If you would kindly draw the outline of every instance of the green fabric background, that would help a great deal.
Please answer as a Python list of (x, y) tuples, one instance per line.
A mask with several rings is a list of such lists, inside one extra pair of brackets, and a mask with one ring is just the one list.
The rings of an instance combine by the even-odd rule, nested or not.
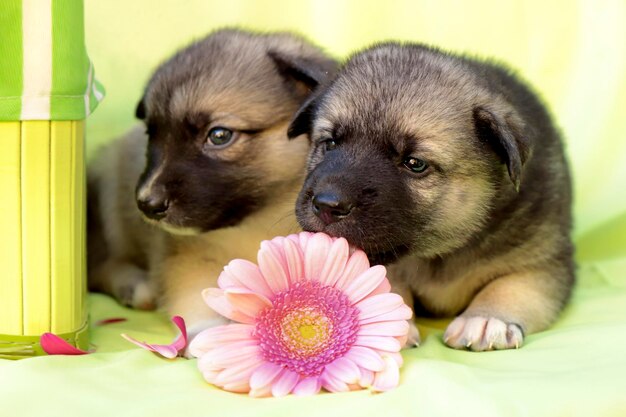
[(128, 311), (100, 294), (90, 296), (92, 320), (120, 316), (129, 318), (128, 322), (94, 328), (91, 337), (99, 353), (81, 357), (45, 357), (14, 362), (0, 360), (0, 415), (144, 416), (151, 415), (221, 416), (459, 416), (626, 416), (626, 3), (620, 0), (610, 1), (384, 1), (214, 1), (86, 0), (86, 26), (88, 50), (108, 95), (88, 124), (89, 151), (92, 155), (99, 144), (127, 130), (133, 123), (134, 108), (150, 72), (175, 49), (219, 26), (236, 25), (264, 30), (289, 29), (302, 32), (338, 57), (345, 57), (351, 50), (385, 39), (417, 40), (436, 44), (448, 49), (498, 57), (518, 69), (542, 94), (564, 134), (575, 181), (576, 242), (578, 247), (579, 281), (572, 302), (553, 329), (528, 337), (521, 350), (481, 353), (455, 351), (444, 347), (440, 338), (447, 321), (418, 320), (425, 341), (420, 348), (404, 352), (406, 360), (399, 389), (375, 396), (366, 392), (321, 395), (305, 399), (290, 398), (257, 400), (216, 390), (203, 382), (192, 361), (160, 359), (125, 342), (118, 334), (126, 331), (139, 339), (167, 343), (173, 334), (167, 319), (156, 314)]

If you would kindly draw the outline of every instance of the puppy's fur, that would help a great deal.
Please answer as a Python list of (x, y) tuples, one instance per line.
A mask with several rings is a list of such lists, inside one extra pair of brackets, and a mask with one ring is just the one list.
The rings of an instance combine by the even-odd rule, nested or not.
[[(152, 77), (137, 108), (137, 116), (145, 122), (146, 133), (139, 127), (101, 151), (89, 170), (89, 280), (91, 288), (111, 294), (123, 303), (137, 308), (153, 308), (156, 302), (169, 313), (183, 315), (192, 328), (209, 326), (214, 317), (200, 296), (202, 289), (214, 286), (223, 267), (234, 257), (254, 260), (261, 240), (298, 230), (292, 208), (303, 178), (308, 145), (307, 141), (289, 141), (286, 132), (291, 117), (317, 84), (336, 69), (336, 64), (319, 49), (291, 34), (258, 34), (235, 30), (220, 30), (181, 51), (160, 67)], [(213, 129), (228, 129), (232, 134), (230, 142), (215, 144), (210, 139)]]
[[(570, 180), (560, 138), (544, 107), (527, 86), (501, 65), (454, 55), (421, 45), (389, 43), (373, 47), (353, 56), (330, 83), (313, 95), (294, 118), (289, 131), (291, 137), (308, 134), (313, 144), (308, 163), (308, 176), (297, 203), (297, 217), (304, 229), (346, 237), (351, 243), (363, 248), (373, 262), (389, 264), (389, 275), (397, 290), (414, 297), (418, 314), (426, 312), (441, 316), (459, 315), (448, 327), (444, 337), (449, 346), (482, 351), (520, 346), (524, 334), (540, 331), (554, 322), (569, 297), (574, 280), (573, 247), (570, 238), (571, 208)], [(423, 172), (412, 172), (416, 160), (427, 164)]]

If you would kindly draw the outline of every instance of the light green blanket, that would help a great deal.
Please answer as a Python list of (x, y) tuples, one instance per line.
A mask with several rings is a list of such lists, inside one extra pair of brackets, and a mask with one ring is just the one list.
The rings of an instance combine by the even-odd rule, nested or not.
[(175, 48), (217, 27), (235, 24), (268, 30), (289, 28), (303, 33), (338, 56), (374, 41), (392, 38), (430, 42), (447, 48), (498, 57), (512, 64), (542, 93), (564, 134), (575, 180), (575, 239), (578, 247), (579, 281), (571, 304), (554, 328), (528, 337), (520, 350), (478, 353), (451, 350), (443, 345), (440, 337), (447, 322), (418, 320), (424, 341), (420, 348), (406, 351), (399, 389), (375, 396), (367, 392), (324, 394), (309, 398), (255, 399), (218, 390), (203, 382), (194, 361), (161, 359), (124, 341), (118, 334), (125, 332), (144, 340), (169, 343), (174, 333), (166, 317), (123, 309), (106, 297), (93, 294), (90, 299), (92, 319), (126, 316), (127, 322), (92, 328), (92, 340), (99, 353), (80, 357), (46, 357), (17, 361), (0, 361), (0, 416), (231, 416), (236, 417), (325, 416), (508, 416), (626, 416), (626, 41), (626, 3), (620, 0), (591, 2), (545, 1), (498, 2), (492, 1), (457, 2), (348, 0), (292, 1), (208, 1), (86, 0), (86, 31), (89, 53), (109, 95), (90, 120), (88, 135), (90, 149), (131, 127), (133, 110), (150, 71)]

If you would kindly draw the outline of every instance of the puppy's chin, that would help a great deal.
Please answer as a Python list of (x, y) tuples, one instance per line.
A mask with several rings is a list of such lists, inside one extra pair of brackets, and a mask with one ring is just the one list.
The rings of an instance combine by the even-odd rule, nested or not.
[(176, 225), (168, 222), (167, 218), (162, 220), (154, 220), (142, 215), (143, 220), (147, 223), (168, 233), (173, 235), (186, 236), (194, 236), (203, 233), (203, 231), (196, 227), (191, 227)]
[(351, 245), (364, 251), (368, 258), (371, 265), (384, 265), (389, 264), (410, 253), (411, 249), (408, 245), (392, 242), (388, 236), (377, 237), (374, 231), (363, 230), (358, 227), (358, 222), (343, 220), (327, 225), (324, 223), (312, 213), (298, 213), (298, 220), (303, 230), (311, 232), (322, 232), (334, 237), (344, 237)]

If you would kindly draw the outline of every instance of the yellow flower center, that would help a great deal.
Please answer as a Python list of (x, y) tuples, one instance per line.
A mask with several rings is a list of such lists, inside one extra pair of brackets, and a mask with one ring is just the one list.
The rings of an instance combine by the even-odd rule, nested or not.
[(284, 316), (281, 325), (283, 338), (282, 338), (289, 350), (300, 355), (308, 356), (314, 354), (324, 347), (330, 336), (332, 328), (332, 325), (326, 316), (320, 312), (309, 307), (305, 307), (290, 312)]

